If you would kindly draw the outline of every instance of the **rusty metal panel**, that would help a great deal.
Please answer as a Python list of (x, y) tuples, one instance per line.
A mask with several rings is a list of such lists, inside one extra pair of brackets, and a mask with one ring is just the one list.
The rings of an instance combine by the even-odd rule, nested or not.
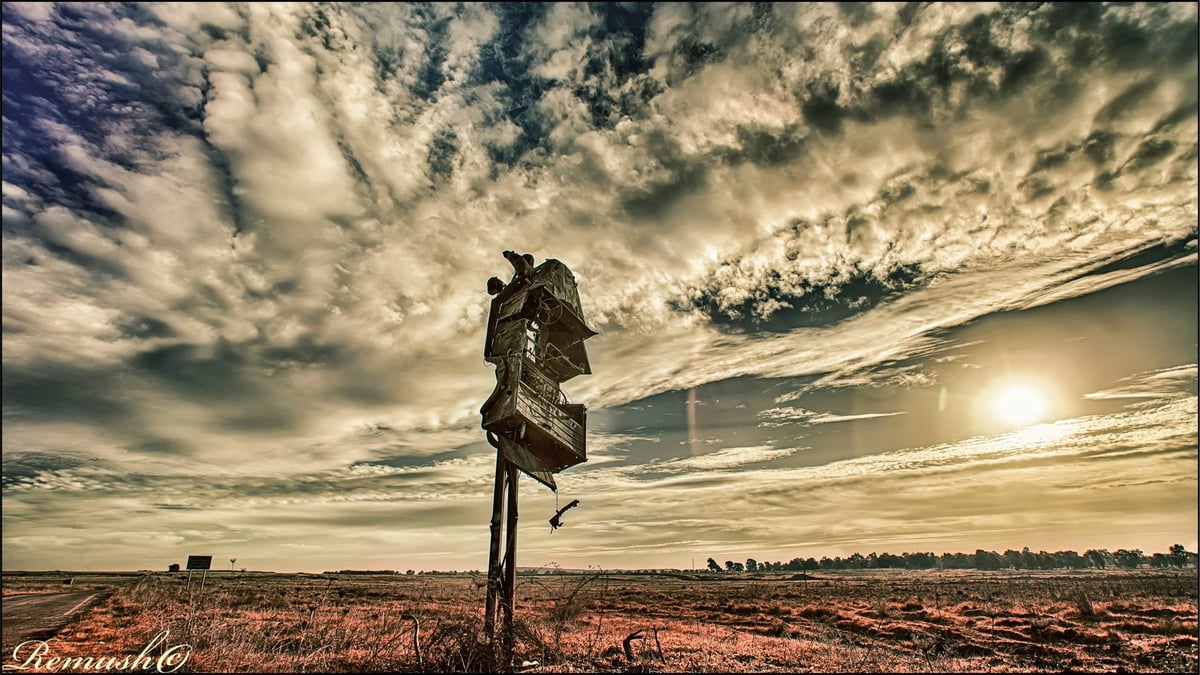
[[(534, 279), (543, 283), (555, 298), (564, 303), (573, 316), (577, 318), (580, 324), (583, 324), (583, 313), (576, 282), (574, 276), (564, 264), (555, 259), (547, 259), (538, 268)], [(588, 328), (588, 332), (595, 333)]]
[(563, 263), (550, 259), (533, 268), (529, 256), (506, 251), (504, 256), (513, 262), (515, 273), (507, 285), (496, 279), (489, 280), (488, 293), (494, 293), (489, 315), (484, 352), (485, 359), (496, 365), (496, 387), (480, 410), (490, 441), (523, 471), (554, 490), (552, 474), (586, 461), (586, 406), (570, 404), (561, 390), (560, 383), (591, 371), (583, 341), (596, 334), (584, 321), (575, 278)]
[(537, 456), (543, 465), (555, 471), (586, 461), (585, 441), (586, 407), (569, 404), (555, 382), (541, 373), (524, 358), (510, 357), (498, 364), (496, 389), (481, 409), (484, 428), (500, 436), (507, 436), (526, 443), (530, 452)]
[(503, 354), (498, 341), (498, 331), (506, 322), (521, 319), (534, 320), (544, 332), (538, 348), (542, 353), (553, 347), (556, 359), (550, 373), (560, 382), (580, 374), (591, 374), (583, 341), (596, 334), (584, 321), (578, 293), (573, 276), (562, 262), (550, 259), (538, 266), (531, 277), (515, 278), (492, 299), (484, 353), (485, 359), (492, 359)]
[(519, 319), (504, 322), (497, 328), (494, 350), (494, 358), (522, 357), (531, 347), (528, 343), (528, 338), (531, 331), (535, 330), (531, 321)]
[(570, 417), (562, 408), (541, 397), (527, 383), (522, 382), (516, 404), (516, 410), (524, 419), (534, 425), (554, 442), (563, 446), (563, 452), (581, 456), (584, 452), (584, 431), (581, 425)]
[(500, 450), (507, 459), (528, 475), (549, 488), (553, 491), (557, 491), (557, 486), (553, 477), (554, 467), (549, 466), (522, 445), (506, 437), (502, 436), (498, 438)]

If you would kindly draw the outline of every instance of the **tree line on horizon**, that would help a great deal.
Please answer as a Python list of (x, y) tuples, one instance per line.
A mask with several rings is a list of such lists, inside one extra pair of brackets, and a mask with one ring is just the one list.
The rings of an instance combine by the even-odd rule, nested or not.
[(1081, 554), (1072, 550), (1051, 553), (1043, 550), (1034, 553), (1028, 546), (1020, 551), (1009, 549), (1001, 553), (979, 549), (972, 553), (944, 553), (940, 555), (929, 552), (908, 552), (898, 555), (887, 553), (853, 554), (847, 557), (795, 558), (787, 562), (759, 562), (750, 557), (744, 562), (726, 560), (723, 566), (710, 556), (707, 561), (707, 571), (719, 573), (837, 570), (848, 569), (969, 569), (992, 570), (1012, 569), (1025, 570), (1074, 569), (1136, 569), (1143, 566), (1158, 568), (1197, 566), (1197, 553), (1188, 551), (1181, 543), (1170, 547), (1168, 552), (1148, 555), (1139, 549), (1119, 549), (1112, 553), (1105, 549), (1092, 549)]
[[(789, 561), (759, 562), (751, 557), (742, 562), (728, 560), (722, 565), (714, 558), (707, 558), (707, 571), (714, 573), (759, 573), (792, 571), (799, 572), (854, 569), (898, 569), (919, 570), (938, 569), (1021, 570), (1094, 569), (1181, 568), (1198, 566), (1198, 554), (1187, 550), (1183, 544), (1174, 544), (1166, 552), (1147, 555), (1139, 549), (1121, 549), (1111, 552), (1106, 549), (1091, 549), (1081, 554), (1071, 549), (1052, 553), (1043, 550), (1034, 552), (1028, 546), (1019, 551), (1010, 548), (1002, 553), (978, 549), (973, 553), (958, 553), (906, 552), (899, 555), (873, 552), (867, 555), (856, 553), (846, 557), (794, 558)], [(372, 570), (344, 569), (322, 573), (328, 575), (455, 575), (465, 573), (460, 571)], [(544, 574), (562, 572), (553, 563), (554, 569), (536, 570), (517, 568), (520, 574)], [(179, 572), (179, 564), (171, 564), (170, 572)], [(469, 570), (467, 574), (480, 575), (480, 570)], [(649, 569), (642, 572), (660, 572), (664, 569)]]

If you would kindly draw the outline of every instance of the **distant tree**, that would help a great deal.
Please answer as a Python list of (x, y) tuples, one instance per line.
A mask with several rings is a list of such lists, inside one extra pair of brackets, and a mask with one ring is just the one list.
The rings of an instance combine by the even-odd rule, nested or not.
[(1172, 563), (1177, 567), (1185, 567), (1188, 563), (1190, 556), (1183, 544), (1175, 544), (1170, 547), (1169, 552), (1169, 557)]
[(883, 553), (878, 556), (876, 563), (877, 566), (881, 568), (900, 568), (904, 567), (904, 560), (902, 557), (888, 553)]
[(1084, 557), (1093, 568), (1100, 569), (1105, 569), (1112, 560), (1112, 556), (1107, 550), (1103, 549), (1097, 550), (1093, 549), (1085, 552)]
[(974, 566), (974, 556), (963, 553), (955, 553), (945, 552), (939, 559), (941, 569), (968, 569)]
[(1136, 569), (1141, 563), (1144, 557), (1143, 551), (1136, 549), (1130, 550), (1124, 549), (1120, 549), (1113, 554), (1113, 558), (1119, 566), (1128, 569)]
[(1059, 566), (1071, 569), (1083, 569), (1087, 567), (1088, 563), (1078, 552), (1071, 550), (1059, 551), (1054, 554), (1057, 560)]
[(180, 564), (178, 563), (173, 563), (169, 565), (168, 570), (170, 572), (179, 572), (180, 570)]
[(1121, 549), (1111, 553), (1105, 549), (1090, 549), (1081, 554), (1072, 550), (1062, 550), (1052, 553), (1045, 550), (1033, 551), (1027, 546), (1020, 550), (1008, 549), (1001, 553), (977, 549), (973, 554), (945, 552), (939, 555), (931, 552), (906, 552), (901, 555), (873, 552), (865, 556), (856, 552), (846, 557), (794, 558), (787, 562), (760, 562), (748, 557), (744, 564), (728, 560), (721, 566), (713, 557), (707, 560), (709, 570), (715, 572), (745, 572), (757, 573), (781, 571), (797, 571), (880, 568), (929, 569), (969, 569), (996, 570), (1009, 568), (1037, 570), (1097, 568), (1104, 569), (1116, 567), (1134, 569), (1145, 563), (1156, 568), (1197, 566), (1199, 562), (1197, 553), (1188, 551), (1182, 544), (1171, 545), (1168, 553), (1159, 553), (1149, 556), (1138, 549)]
[(977, 569), (986, 570), (996, 570), (1001, 569), (1006, 566), (1003, 558), (998, 554), (994, 552), (981, 549), (977, 549), (974, 555), (974, 565)]
[(911, 570), (920, 569), (929, 569), (937, 567), (938, 562), (936, 556), (930, 552), (916, 552), (910, 553), (906, 552), (902, 556), (904, 560), (904, 567)]
[(410, 576), (415, 575), (415, 570), (410, 569), (406, 570), (405, 575), (409, 575)]

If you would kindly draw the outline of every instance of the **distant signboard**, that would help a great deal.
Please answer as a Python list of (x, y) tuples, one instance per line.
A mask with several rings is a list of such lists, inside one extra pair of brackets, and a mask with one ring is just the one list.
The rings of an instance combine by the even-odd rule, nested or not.
[(207, 570), (211, 568), (212, 556), (189, 556), (187, 560), (186, 569), (189, 570)]

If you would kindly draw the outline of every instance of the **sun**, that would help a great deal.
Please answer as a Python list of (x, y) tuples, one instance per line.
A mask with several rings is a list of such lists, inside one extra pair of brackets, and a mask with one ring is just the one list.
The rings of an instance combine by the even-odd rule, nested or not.
[(996, 419), (1006, 425), (1014, 427), (1022, 427), (1042, 421), (1050, 409), (1047, 395), (1038, 387), (1025, 383), (1011, 383), (998, 388), (991, 398), (991, 412)]

